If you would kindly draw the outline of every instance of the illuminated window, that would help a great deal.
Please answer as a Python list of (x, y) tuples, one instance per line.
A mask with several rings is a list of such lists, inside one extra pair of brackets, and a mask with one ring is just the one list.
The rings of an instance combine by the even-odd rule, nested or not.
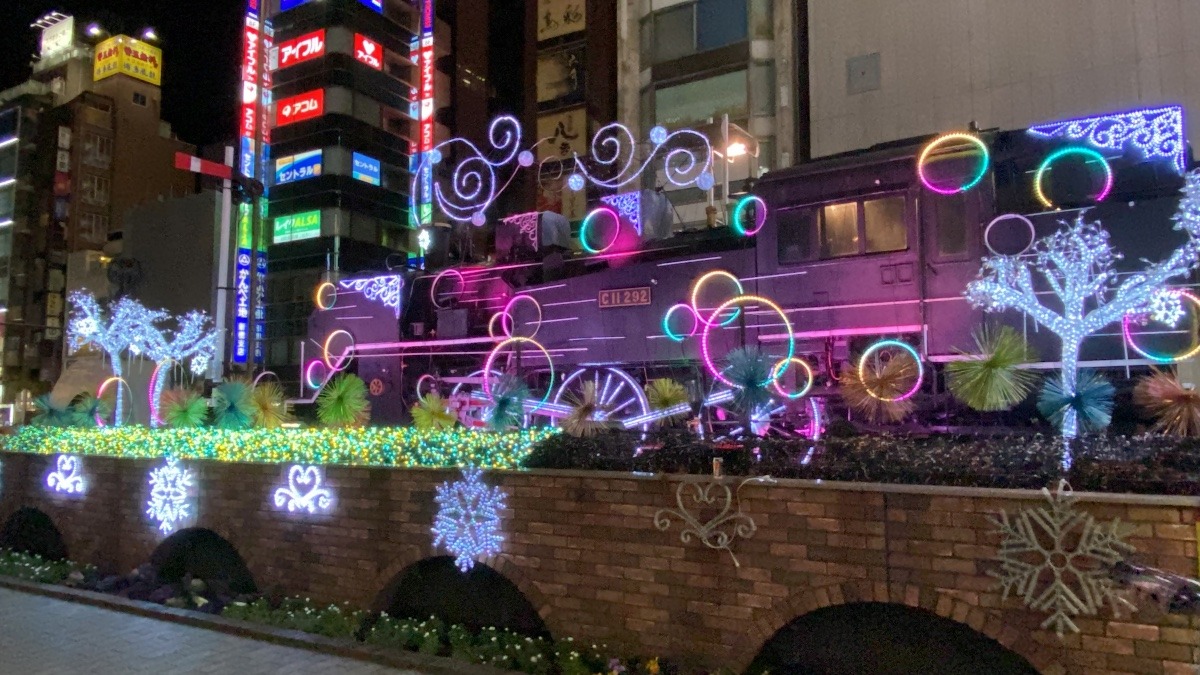
[(821, 257), (826, 258), (859, 254), (858, 211), (858, 206), (857, 202), (827, 205), (822, 209), (820, 234), (821, 238)]
[(107, 168), (111, 165), (113, 149), (113, 139), (89, 132), (84, 132), (82, 140), (82, 161), (89, 166), (100, 168)]
[(903, 250), (907, 248), (907, 229), (905, 221), (905, 200), (903, 196), (892, 196), (863, 202), (864, 224), (867, 253), (886, 252)]

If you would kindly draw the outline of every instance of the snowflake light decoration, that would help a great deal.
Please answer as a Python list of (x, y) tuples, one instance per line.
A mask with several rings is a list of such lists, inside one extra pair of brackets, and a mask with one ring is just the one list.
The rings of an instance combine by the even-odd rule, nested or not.
[(1134, 605), (1119, 595), (1109, 570), (1136, 549), (1124, 540), (1134, 529), (1116, 519), (1104, 526), (1088, 513), (1076, 510), (1070, 486), (1062, 479), (1053, 493), (1043, 487), (1048, 506), (1024, 508), (1011, 518), (1006, 511), (989, 518), (1003, 537), (998, 553), (999, 571), (987, 572), (997, 578), (1005, 600), (1011, 592), (1018, 595), (1026, 607), (1036, 611), (1050, 613), (1040, 628), (1053, 626), (1060, 639), (1066, 629), (1078, 633), (1079, 629), (1072, 619), (1082, 615), (1094, 615), (1107, 602), (1117, 614), (1122, 606), (1132, 610)]
[(455, 563), (462, 572), (468, 572), (474, 565), (476, 557), (493, 555), (499, 552), (503, 538), (499, 531), (499, 512), (505, 508), (505, 494), (500, 488), (487, 486), (480, 481), (482, 470), (470, 467), (463, 469), (463, 480), (452, 483), (445, 482), (437, 488), (435, 500), (439, 507), (432, 530), (434, 534), (434, 546), (443, 546), (451, 553), (456, 555)]
[(158, 523), (159, 530), (165, 534), (170, 533), (176, 525), (191, 515), (190, 490), (194, 485), (194, 473), (179, 464), (175, 458), (168, 458), (165, 466), (152, 470), (148, 479), (151, 491), (146, 512), (151, 519)]
[(1180, 295), (1178, 291), (1163, 289), (1153, 295), (1150, 301), (1149, 311), (1152, 319), (1172, 327), (1176, 326), (1185, 313)]
[(191, 360), (190, 369), (194, 375), (201, 376), (206, 372), (209, 364), (209, 357), (205, 355), (198, 355)]
[(89, 317), (85, 317), (76, 322), (75, 331), (82, 337), (89, 337), (93, 335), (98, 331), (98, 327), (96, 319)]

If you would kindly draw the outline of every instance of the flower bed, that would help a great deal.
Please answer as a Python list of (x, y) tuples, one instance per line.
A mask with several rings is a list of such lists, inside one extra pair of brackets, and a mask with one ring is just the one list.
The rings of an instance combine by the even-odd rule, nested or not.
[(715, 456), (723, 459), (723, 472), (733, 475), (770, 475), (781, 478), (962, 486), (1040, 489), (1065, 476), (1075, 490), (1164, 494), (1200, 495), (1200, 440), (1160, 436), (1092, 436), (1073, 442), (1071, 468), (1062, 470), (1064, 445), (1061, 437), (1044, 435), (968, 436), (933, 435), (923, 436), (864, 435), (826, 438), (816, 444), (803, 440), (758, 439), (750, 444), (716, 444), (701, 440), (689, 432), (666, 430), (642, 440), (638, 434), (601, 434), (586, 439), (559, 435), (540, 441), (521, 466), (535, 468), (682, 473), (710, 473)]
[(183, 459), (203, 459), (227, 462), (332, 464), (393, 467), (443, 467), (472, 465), (487, 468), (516, 468), (536, 443), (555, 434), (555, 429), (536, 429), (499, 433), (458, 429), (441, 431), (399, 427), (223, 430), (208, 428), (182, 429), (151, 429), (139, 426), (93, 429), (27, 426), (5, 441), (7, 451), (37, 454), (70, 454), (136, 458), (156, 458), (169, 455)]

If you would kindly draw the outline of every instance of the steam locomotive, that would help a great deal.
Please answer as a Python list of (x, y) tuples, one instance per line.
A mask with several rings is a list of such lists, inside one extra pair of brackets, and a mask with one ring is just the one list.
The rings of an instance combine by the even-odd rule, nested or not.
[[(836, 405), (840, 369), (881, 342), (910, 349), (924, 367), (913, 393), (921, 400), (944, 392), (943, 366), (972, 348), (972, 331), (986, 321), (1013, 326), (1042, 355), (1057, 354), (1057, 340), (1018, 311), (986, 315), (963, 297), (984, 256), (1027, 254), (1038, 240), (1077, 216), (1103, 223), (1123, 258), (1117, 266), (1123, 274), (1164, 257), (1185, 241), (1171, 223), (1190, 158), (1182, 135), (1182, 110), (1171, 108), (1060, 122), (1016, 131), (989, 130), (897, 141), (769, 172), (737, 200), (727, 225), (671, 232), (646, 214), (663, 212), (654, 189), (601, 198), (580, 229), (569, 233), (552, 215), (532, 213), (510, 218), (498, 225), (496, 262), (327, 281), (317, 289), (303, 380), (309, 396), (339, 370), (353, 369), (369, 383), (377, 420), (402, 421), (418, 396), (432, 389), (466, 398), (478, 419), (494, 384), (503, 373), (516, 373), (530, 387), (529, 420), (552, 423), (589, 390), (606, 416), (633, 429), (655, 416), (642, 387), (651, 380), (668, 376), (683, 384), (711, 430), (737, 421), (726, 413), (731, 387), (722, 374), (722, 358), (738, 346), (755, 345), (780, 363), (773, 402), (755, 418), (760, 430), (816, 435)], [(1086, 340), (1080, 366), (1111, 369), (1126, 378), (1156, 362), (1131, 349), (1118, 324)], [(1146, 336), (1167, 351), (1194, 338), (1190, 332)], [(1030, 367), (1051, 369), (1059, 364), (1044, 360)]]

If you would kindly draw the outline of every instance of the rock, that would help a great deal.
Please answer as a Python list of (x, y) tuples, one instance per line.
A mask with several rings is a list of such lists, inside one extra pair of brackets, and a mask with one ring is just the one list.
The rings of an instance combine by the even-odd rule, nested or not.
[(154, 602), (162, 604), (165, 603), (169, 604), (169, 600), (179, 595), (178, 589), (172, 585), (165, 585), (156, 589), (148, 594), (147, 598), (150, 602)]

